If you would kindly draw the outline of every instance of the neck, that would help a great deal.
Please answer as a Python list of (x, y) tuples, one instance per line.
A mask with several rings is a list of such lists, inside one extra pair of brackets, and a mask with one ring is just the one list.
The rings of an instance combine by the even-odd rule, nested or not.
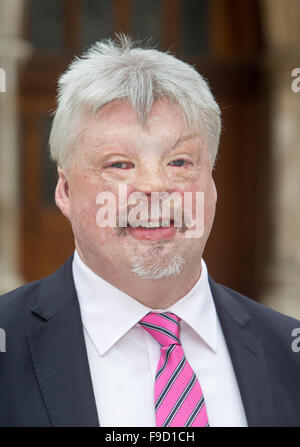
[(179, 300), (189, 292), (200, 278), (201, 272), (201, 261), (199, 264), (199, 256), (196, 262), (192, 259), (187, 262), (179, 275), (155, 280), (143, 278), (132, 273), (130, 269), (118, 268), (114, 265), (106, 263), (102, 263), (97, 260), (93, 262), (91, 259), (86, 259), (78, 247), (77, 249), (78, 253), (82, 261), (95, 273), (103, 279), (146, 306), (152, 309), (165, 309)]

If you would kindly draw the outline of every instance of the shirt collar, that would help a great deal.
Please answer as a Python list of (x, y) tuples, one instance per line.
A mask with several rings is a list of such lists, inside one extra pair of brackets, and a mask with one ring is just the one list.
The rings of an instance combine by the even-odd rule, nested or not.
[[(84, 264), (76, 250), (75, 250), (72, 269), (81, 312), (82, 322), (85, 329), (100, 355), (103, 356), (112, 346), (144, 317), (151, 309), (103, 279)], [(217, 319), (216, 312), (208, 281), (207, 267), (203, 259), (201, 260), (202, 270), (199, 280), (187, 294), (170, 307), (163, 310), (155, 309), (154, 311), (173, 312), (187, 324), (201, 337), (211, 350), (217, 352)]]

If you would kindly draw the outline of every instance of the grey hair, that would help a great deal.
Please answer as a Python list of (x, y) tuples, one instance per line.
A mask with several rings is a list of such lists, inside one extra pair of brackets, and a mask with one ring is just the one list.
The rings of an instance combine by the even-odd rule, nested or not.
[(123, 34), (118, 34), (115, 39), (107, 39), (95, 43), (79, 58), (75, 58), (66, 71), (60, 78), (58, 84), (58, 105), (53, 121), (50, 137), (50, 153), (52, 158), (60, 167), (65, 167), (70, 163), (72, 152), (81, 130), (80, 121), (85, 110), (95, 114), (106, 104), (114, 100), (123, 98), (129, 100), (142, 123), (146, 123), (154, 101), (160, 98), (167, 98), (170, 102), (178, 105), (189, 127), (198, 127), (203, 133), (206, 139), (212, 165), (214, 164), (218, 149), (221, 129), (221, 116), (220, 109), (212, 94), (206, 81), (192, 66), (178, 59), (173, 55), (146, 46), (140, 47), (127, 36)]

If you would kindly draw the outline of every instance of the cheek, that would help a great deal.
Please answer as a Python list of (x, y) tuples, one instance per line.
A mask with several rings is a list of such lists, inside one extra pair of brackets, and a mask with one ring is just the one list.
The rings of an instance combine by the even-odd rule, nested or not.
[(113, 228), (107, 227), (102, 227), (98, 225), (97, 220), (97, 214), (101, 206), (93, 202), (91, 204), (85, 203), (74, 204), (74, 207), (71, 219), (72, 228), (76, 239), (81, 242), (82, 246), (84, 244), (90, 247), (91, 250), (94, 250), (96, 246), (103, 246), (109, 243), (113, 234)]
[[(194, 220), (196, 217), (196, 211), (199, 213), (204, 210), (204, 222), (205, 228), (210, 226), (215, 214), (215, 192), (213, 186), (212, 180), (204, 182), (194, 182), (190, 184), (188, 188), (175, 188), (182, 196), (183, 209), (190, 211)], [(201, 194), (197, 199), (197, 192), (204, 193), (203, 196)], [(188, 200), (185, 199), (188, 197)]]
[(98, 209), (94, 201), (90, 202), (85, 196), (85, 200), (81, 200), (78, 198), (72, 202), (71, 211), (71, 218), (70, 218), (73, 228), (75, 235), (79, 232), (84, 233), (90, 233), (98, 231), (96, 219), (96, 214)]
[(70, 192), (70, 218), (75, 236), (79, 236), (79, 232), (82, 238), (84, 232), (89, 234), (99, 232), (97, 225), (96, 217), (99, 207), (96, 201), (97, 196), (100, 192), (98, 187), (83, 177), (71, 185)]
[(72, 213), (76, 215), (78, 214), (85, 215), (90, 215), (96, 207), (97, 190), (94, 185), (85, 178), (82, 178), (70, 185), (70, 208)]
[[(100, 227), (97, 221), (97, 216), (102, 206), (107, 206), (107, 202), (97, 203), (97, 199), (102, 192), (107, 193), (112, 193), (118, 207), (118, 193), (119, 191), (118, 184), (112, 184), (108, 182), (104, 182), (98, 177), (88, 175), (82, 175), (74, 176), (70, 185), (70, 219), (75, 237), (83, 245), (87, 245), (93, 249), (97, 246), (103, 246), (112, 242), (115, 238), (115, 228), (110, 226)], [(112, 200), (108, 205), (114, 209), (114, 201)], [(128, 187), (128, 191), (132, 191), (132, 187)]]
[(201, 178), (205, 175), (206, 165), (200, 168), (197, 166), (192, 167), (188, 166), (184, 166), (179, 169), (174, 168), (169, 170), (168, 173), (169, 177), (173, 183), (175, 188), (185, 190), (185, 189), (189, 190), (195, 187), (197, 188), (197, 184)]

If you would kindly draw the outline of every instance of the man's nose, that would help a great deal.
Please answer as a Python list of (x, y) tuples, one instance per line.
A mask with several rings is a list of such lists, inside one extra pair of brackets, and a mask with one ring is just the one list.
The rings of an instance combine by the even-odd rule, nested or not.
[(135, 184), (136, 191), (140, 191), (146, 194), (151, 194), (151, 192), (165, 192), (163, 191), (169, 192), (172, 188), (171, 183), (166, 173), (161, 168), (153, 167), (149, 169), (144, 170), (138, 174)]

